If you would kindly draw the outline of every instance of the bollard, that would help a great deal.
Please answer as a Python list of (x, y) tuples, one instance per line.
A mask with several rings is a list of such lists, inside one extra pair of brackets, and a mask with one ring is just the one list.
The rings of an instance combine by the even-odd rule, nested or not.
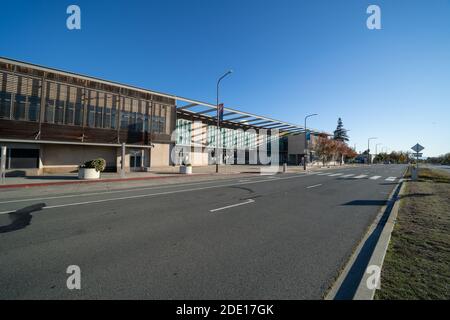
[(417, 167), (416, 166), (412, 166), (411, 169), (411, 178), (413, 181), (417, 181), (418, 173)]
[(287, 171), (287, 163), (284, 163), (283, 166), (283, 173), (286, 173)]

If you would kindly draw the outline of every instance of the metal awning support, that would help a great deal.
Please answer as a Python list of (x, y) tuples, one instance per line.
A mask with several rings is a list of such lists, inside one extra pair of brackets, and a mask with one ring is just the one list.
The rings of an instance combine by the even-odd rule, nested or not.
[(252, 126), (256, 126), (268, 123), (270, 123), (273, 121), (263, 121), (259, 122), (251, 124)]
[(273, 125), (265, 127), (265, 128), (272, 129), (285, 129), (292, 128), (292, 126), (281, 124), (282, 125), (277, 125), (273, 126)]
[(251, 117), (246, 115), (245, 115), (243, 116), (237, 117), (228, 119), (224, 119), (224, 121), (233, 121), (243, 119)]
[(251, 123), (257, 121), (255, 122), (260, 121), (263, 119), (257, 118), (255, 119), (247, 120), (246, 122), (250, 124)]
[(177, 107), (177, 110), (182, 110), (194, 107), (200, 105), (196, 103), (191, 103), (189, 104), (181, 107)]
[(216, 112), (216, 109), (205, 109), (207, 110), (203, 110), (198, 112), (195, 112), (200, 115), (206, 114), (212, 112)]

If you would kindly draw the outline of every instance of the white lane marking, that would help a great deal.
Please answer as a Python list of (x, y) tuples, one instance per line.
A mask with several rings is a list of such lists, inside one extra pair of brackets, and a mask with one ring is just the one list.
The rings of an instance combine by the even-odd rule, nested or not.
[(376, 180), (382, 177), (380, 176), (373, 176), (369, 178), (372, 180)]
[(388, 181), (395, 181), (396, 179), (396, 177), (389, 177), (384, 180)]
[(343, 175), (341, 178), (354, 176), (356, 174), (345, 174), (347, 175)]
[(367, 175), (360, 175), (356, 176), (353, 178), (357, 179), (361, 179), (362, 178), (367, 177)]
[(306, 187), (308, 189), (318, 187), (322, 185), (323, 184), (317, 184), (315, 185), (314, 185)]
[(317, 175), (321, 176), (331, 175), (333, 173), (322, 173)]
[(255, 202), (253, 199), (250, 199), (245, 202), (235, 204), (219, 208), (209, 210), (211, 211), (209, 212), (214, 212), (230, 208), (239, 206), (249, 204)]
[(339, 176), (343, 174), (341, 173), (334, 173), (336, 174), (331, 174), (328, 176), (334, 177), (335, 176)]
[(399, 183), (401, 183), (405, 180), (402, 178), (400, 180), (399, 178)]
[[(173, 187), (180, 187), (198, 185), (216, 183), (221, 180), (214, 180), (210, 181), (202, 181), (191, 183), (177, 183), (159, 186), (152, 186), (140, 188), (141, 187), (114, 190), (110, 191), (98, 192), (85, 193), (73, 194), (57, 196), (46, 197), (34, 198), (18, 199), (14, 200), (0, 201), (0, 204), (14, 203), (19, 202), (27, 202), (43, 200), (49, 200), (67, 198), (89, 196), (93, 196), (107, 194), (124, 193), (140, 191), (156, 189), (163, 189)], [(224, 182), (231, 181), (228, 179), (223, 179)], [(246, 180), (251, 181), (250, 178)]]
[[(130, 196), (96, 200), (81, 202), (50, 206), (43, 207), (42, 209), (49, 209), (89, 204), (100, 203), (115, 201), (131, 199), (135, 199), (148, 197), (155, 196), (173, 194), (187, 192), (219, 188), (228, 187), (239, 185), (254, 184), (266, 182), (273, 182), (273, 179), (261, 179), (261, 180), (238, 183), (225, 184), (210, 186), (202, 187), (187, 189), (176, 190), (170, 191), (139, 195)], [(302, 177), (295, 175), (293, 176), (279, 178), (276, 180), (284, 180)], [(14, 212), (19, 209), (1, 212), (0, 214), (8, 214)]]

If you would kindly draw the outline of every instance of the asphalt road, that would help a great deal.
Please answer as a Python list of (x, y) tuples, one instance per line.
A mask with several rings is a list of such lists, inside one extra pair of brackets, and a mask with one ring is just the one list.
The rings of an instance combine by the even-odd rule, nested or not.
[[(105, 190), (81, 195), (82, 190), (65, 193), (63, 185), (55, 194), (44, 189), (38, 194), (0, 192), (0, 299), (107, 299), (111, 298), (130, 299), (321, 299), (332, 283), (395, 186), (406, 167), (401, 165), (376, 165), (364, 167), (326, 170), (312, 174), (281, 174), (274, 176), (256, 176), (114, 190)], [(67, 275), (66, 270), (69, 265), (78, 265), (81, 270), (81, 290), (69, 290), (66, 286)]]

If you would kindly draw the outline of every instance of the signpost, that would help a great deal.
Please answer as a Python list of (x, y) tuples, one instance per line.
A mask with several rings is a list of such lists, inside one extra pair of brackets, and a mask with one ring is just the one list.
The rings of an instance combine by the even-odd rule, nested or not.
[(416, 162), (417, 160), (416, 167), (413, 167), (411, 173), (412, 180), (417, 180), (419, 165), (419, 157), (422, 157), (422, 153), (419, 152), (423, 150), (425, 148), (418, 143), (411, 148), (411, 149), (416, 152), (412, 155), (416, 156)]

